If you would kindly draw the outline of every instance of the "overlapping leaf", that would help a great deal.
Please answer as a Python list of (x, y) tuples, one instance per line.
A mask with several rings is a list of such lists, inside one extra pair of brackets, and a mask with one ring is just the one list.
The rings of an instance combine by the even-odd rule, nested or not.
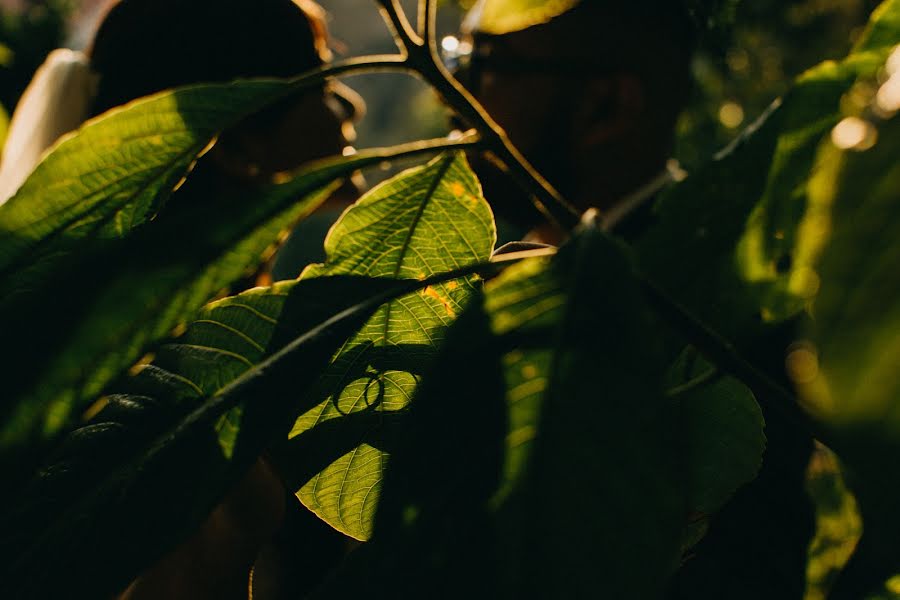
[[(173, 327), (257, 262), (285, 228), (317, 207), (327, 197), (328, 187), (335, 179), (399, 153), (391, 149), (311, 164), (286, 182), (259, 188), (240, 189), (196, 206), (177, 206), (125, 240), (108, 241), (91, 239), (72, 255), (76, 266), (46, 282), (38, 299), (28, 297), (0, 316), (4, 330), (11, 338), (25, 340), (21, 350), (3, 364), (4, 372), (16, 373), (3, 413), (5, 418), (0, 439), (5, 448), (30, 439), (53, 435), (115, 376), (138, 359), (148, 344), (166, 336)], [(429, 143), (403, 149), (400, 154), (430, 151)], [(66, 310), (57, 310), (59, 290), (64, 290)]]
[[(353, 537), (364, 539), (369, 536), (392, 429), (393, 417), (407, 406), (422, 373), (443, 337), (443, 330), (463, 308), (479, 282), (474, 278), (427, 288), (420, 293), (386, 304), (338, 354), (315, 390), (319, 406), (299, 418), (291, 434), (295, 444), (303, 444), (304, 435), (317, 427), (341, 427), (340, 420), (370, 423), (361, 427), (359, 444), (311, 479), (298, 480), (300, 500), (329, 524)], [(448, 155), (408, 172), (376, 188), (345, 213), (326, 238), (326, 263), (307, 268), (300, 280), (326, 276), (353, 275), (370, 277), (423, 279), (437, 273), (488, 260), (496, 238), (492, 215), (478, 184), (462, 155)]]
[(579, 0), (487, 0), (474, 10), (480, 11), (478, 26), (478, 30), (486, 33), (499, 35), (521, 30), (536, 25), (545, 23), (569, 10), (578, 4)]
[[(450, 596), (477, 589), (489, 597), (657, 597), (679, 558), (686, 502), (679, 480), (673, 412), (661, 389), (665, 367), (641, 296), (621, 251), (592, 228), (581, 233), (552, 259), (521, 262), (487, 284), (483, 303), (474, 303), (448, 334), (445, 353), (424, 382), (410, 412), (410, 428), (389, 465), (373, 542), (322, 595), (329, 598), (363, 589), (376, 595), (399, 589), (400, 595), (411, 594), (447, 572), (455, 573), (441, 587)], [(456, 384), (460, 370), (474, 374), (483, 385), (472, 389), (468, 377)], [(460, 389), (464, 394), (465, 419), (457, 418)]]
[[(342, 217), (327, 240), (328, 263), (309, 268), (299, 281), (284, 282), (213, 303), (201, 312), (182, 337), (159, 348), (152, 363), (142, 371), (137, 383), (154, 389), (154, 381), (167, 380), (182, 397), (200, 398), (213, 393), (300, 333), (316, 315), (328, 314), (337, 294), (345, 299), (357, 293), (353, 281), (374, 276), (389, 282), (401, 279), (424, 280), (431, 276), (488, 260), (495, 239), (492, 216), (462, 155), (450, 155), (402, 175), (372, 191)], [(475, 277), (433, 286), (384, 306), (360, 333), (346, 344), (306, 402), (309, 409), (294, 427), (292, 443), (277, 458), (298, 488), (321, 477), (346, 477), (345, 490), (321, 486), (309, 502), (321, 503), (320, 516), (337, 527), (347, 506), (358, 502), (357, 477), (380, 480), (384, 448), (358, 447), (364, 434), (379, 434), (377, 425), (390, 424), (388, 413), (401, 411), (414, 390), (419, 375), (432, 356), (446, 326), (464, 306), (477, 284)], [(384, 381), (383, 394), (372, 416), (353, 394), (364, 393), (371, 376), (357, 370), (356, 360)], [(220, 441), (226, 454), (232, 453), (243, 418), (240, 410), (232, 410), (218, 424)], [(348, 530), (360, 537), (368, 535), (377, 497), (377, 489), (367, 497), (366, 511)], [(376, 460), (358, 470), (340, 471), (340, 464), (351, 455), (375, 454)], [(333, 403), (351, 404), (344, 415)], [(329, 453), (336, 447), (347, 447), (336, 457)], [(337, 282), (346, 279), (348, 288), (342, 292)], [(319, 465), (313, 455), (326, 462)]]
[[(103, 598), (119, 590), (149, 564), (195, 528), (232, 483), (248, 469), (267, 446), (287, 433), (295, 415), (302, 410), (297, 404), (342, 343), (367, 320), (384, 300), (415, 290), (420, 284), (414, 281), (382, 281), (356, 277), (352, 283), (339, 278), (334, 281), (320, 281), (316, 291), (330, 295), (328, 307), (304, 316), (308, 327), (301, 328), (301, 334), (257, 369), (228, 381), (231, 368), (194, 368), (190, 374), (222, 372), (222, 388), (212, 381), (202, 382), (211, 394), (186, 377), (155, 365), (147, 367), (130, 386), (133, 393), (111, 397), (108, 406), (90, 423), (71, 435), (50, 465), (4, 509), (1, 548), (3, 597), (48, 597), (61, 594)], [(215, 429), (230, 410), (245, 409), (240, 430), (227, 453), (218, 445)], [(205, 316), (215, 315), (217, 311), (244, 311), (248, 317), (268, 323), (268, 317), (250, 306), (263, 307), (258, 294), (214, 306)], [(188, 342), (205, 337), (199, 330), (188, 336)], [(238, 339), (255, 350), (257, 344), (239, 335)], [(208, 318), (196, 326), (201, 330), (210, 323)], [(185, 342), (181, 350), (192, 348)]]
[(27, 286), (27, 282), (45, 277), (80, 240), (93, 237), (121, 238), (151, 218), (197, 159), (223, 129), (284, 94), (291, 87), (284, 81), (255, 81), (236, 84), (203, 85), (159, 94), (127, 105), (89, 122), (74, 135), (65, 137), (38, 166), (16, 195), (0, 208), (0, 230), (3, 234), (0, 252), (4, 305), (10, 295)]
[[(156, 264), (157, 271), (134, 275), (133, 269), (150, 261), (143, 254), (166, 256), (164, 236), (125, 246), (123, 241), (155, 215), (161, 205), (223, 128), (308, 82), (260, 81), (200, 86), (168, 92), (134, 102), (87, 123), (74, 135), (66, 136), (40, 164), (14, 197), (0, 208), (0, 305), (3, 329), (21, 348), (4, 364), (4, 373), (17, 373), (2, 413), (4, 422), (0, 438), (4, 447), (36, 435), (52, 434), (65, 422), (75, 403), (99, 389), (111, 372), (134, 360), (144, 339), (130, 340), (122, 329), (155, 312), (157, 321), (144, 324), (149, 338), (177, 323), (179, 308), (195, 308), (247, 266), (247, 257), (193, 291), (184, 287), (211, 265), (190, 265), (191, 276), (164, 288), (179, 266)], [(123, 260), (123, 252), (133, 252), (127, 267), (137, 284), (125, 273), (110, 274), (106, 281), (99, 275)], [(246, 229), (239, 236), (220, 230), (220, 254), (227, 255), (228, 244), (238, 245)], [(59, 346), (67, 336), (81, 342), (86, 336), (90, 343), (74, 352)], [(91, 307), (93, 288), (109, 284), (107, 301), (100, 297)], [(161, 294), (142, 298), (140, 284), (152, 290), (160, 276)], [(295, 199), (327, 183), (318, 180), (315, 186), (299, 187), (291, 193)], [(164, 235), (197, 236), (182, 222), (180, 231), (170, 228)], [(206, 239), (197, 238), (197, 246), (205, 250), (216, 237), (208, 230)], [(81, 317), (90, 320), (79, 334), (69, 324)], [(234, 256), (254, 251), (255, 247), (229, 249)], [(180, 298), (169, 303), (161, 300), (176, 289)], [(140, 300), (128, 308), (121, 298)], [(59, 296), (65, 296), (65, 309), (59, 309)], [(265, 222), (243, 223), (255, 229)], [(106, 345), (101, 357), (97, 346)], [(54, 356), (56, 365), (46, 365)], [(111, 359), (120, 353), (122, 361)]]

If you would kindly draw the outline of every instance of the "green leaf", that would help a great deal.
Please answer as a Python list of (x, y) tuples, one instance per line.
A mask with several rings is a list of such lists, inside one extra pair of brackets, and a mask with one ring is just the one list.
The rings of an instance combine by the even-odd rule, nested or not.
[[(846, 117), (835, 129), (834, 139), (823, 142), (818, 155), (810, 211), (804, 224), (808, 232), (802, 266), (821, 287), (811, 309), (814, 319), (806, 331), (807, 339), (792, 347), (787, 359), (788, 370), (806, 407), (828, 431), (830, 444), (848, 467), (850, 482), (858, 499), (864, 523), (864, 534), (851, 561), (835, 586), (835, 598), (861, 597), (900, 569), (896, 541), (900, 528), (895, 509), (900, 497), (900, 486), (889, 476), (900, 458), (900, 372), (897, 359), (900, 354), (900, 289), (897, 279), (900, 249), (896, 242), (900, 229), (900, 163), (900, 118), (877, 107), (879, 84), (859, 82), (875, 96), (872, 107), (861, 109), (848, 102)], [(842, 137), (848, 128), (858, 128), (864, 135), (850, 147)], [(900, 75), (894, 74), (881, 90), (900, 82)]]
[(671, 407), (661, 389), (665, 368), (642, 296), (620, 249), (592, 228), (581, 232), (551, 260), (523, 261), (486, 284), (484, 304), (474, 301), (448, 333), (444, 350), (413, 401), (406, 434), (389, 462), (373, 539), (322, 592), (322, 597), (347, 597), (362, 590), (379, 597), (395, 590), (404, 597), (440, 578), (443, 594), (454, 596), (476, 588), (484, 597), (659, 597), (680, 556), (686, 502), (678, 483), (678, 462)]
[[(96, 419), (72, 433), (38, 477), (25, 489), (8, 489), (3, 497), (0, 590), (10, 597), (42, 597), (65, 593), (100, 598), (117, 591), (199, 525), (222, 495), (274, 441), (285, 439), (297, 415), (309, 410), (316, 396), (304, 393), (316, 382), (338, 348), (386, 302), (477, 273), (493, 274), (504, 268), (502, 263), (477, 263), (424, 280), (390, 279), (340, 275), (285, 282), (212, 303), (181, 337), (161, 347), (154, 361), (120, 384)], [(317, 472), (358, 442), (358, 438), (339, 433), (316, 439), (312, 454), (303, 453), (294, 468)], [(43, 577), (48, 565), (54, 565), (54, 578)], [(235, 429), (222, 426), (227, 420)]]
[[(4, 417), (0, 437), (3, 450), (37, 439), (52, 437), (78, 414), (115, 376), (138, 360), (149, 344), (162, 338), (223, 288), (254, 266), (285, 229), (313, 210), (328, 196), (329, 186), (340, 177), (391, 157), (432, 151), (445, 143), (440, 141), (358, 153), (352, 157), (321, 161), (299, 170), (288, 181), (259, 188), (235, 189), (229, 194), (204, 202), (174, 207), (125, 240), (89, 240), (72, 255), (67, 271), (33, 290), (25, 289), (18, 298), (4, 297), (0, 326), (11, 338), (29, 341), (2, 366), (5, 374), (16, 373), (2, 409)], [(60, 290), (65, 292), (66, 310), (58, 310)]]
[(478, 30), (485, 33), (499, 35), (518, 31), (536, 25), (545, 23), (569, 10), (578, 4), (580, 0), (486, 0), (483, 4), (478, 25)]
[[(299, 500), (333, 527), (357, 539), (368, 539), (377, 505), (382, 474), (389, 453), (384, 449), (393, 431), (391, 415), (405, 410), (424, 369), (432, 359), (445, 329), (463, 308), (479, 284), (477, 277), (423, 289), (421, 293), (386, 304), (338, 353), (315, 389), (317, 406), (299, 418), (291, 434), (295, 444), (305, 444), (304, 436), (319, 426), (341, 428), (340, 420), (356, 421), (368, 415), (376, 422), (360, 437), (358, 445), (313, 477), (296, 481)], [(496, 238), (492, 214), (462, 153), (440, 157), (423, 167), (413, 169), (375, 188), (348, 210), (330, 232), (325, 242), (326, 263), (306, 268), (300, 279), (341, 275), (358, 275), (371, 277), (424, 279), (438, 273), (489, 260)]]
[[(509, 270), (487, 286), (487, 306), (495, 335), (515, 341), (503, 358), (509, 407), (509, 429), (503, 482), (499, 496), (500, 557), (508, 557), (514, 566), (505, 568), (514, 595), (632, 597), (656, 597), (677, 563), (685, 502), (677, 476), (677, 456), (669, 408), (660, 391), (664, 363), (643, 297), (621, 250), (588, 226), (548, 264), (524, 263)], [(607, 565), (602, 578), (596, 578), (595, 565)]]
[(668, 395), (674, 400), (679, 417), (683, 448), (686, 452), (684, 463), (687, 468), (690, 510), (692, 519), (706, 518), (720, 509), (737, 489), (755, 478), (761, 465), (766, 445), (765, 424), (761, 410), (750, 390), (736, 379), (722, 375), (692, 349), (687, 349), (670, 370)]
[(900, 229), (900, 166), (896, 159), (900, 150), (900, 118), (893, 117), (885, 121), (860, 119), (857, 123), (877, 133), (878, 140), (870, 150), (839, 150), (829, 140), (823, 144), (816, 168), (815, 193), (812, 198), (814, 208), (809, 217), (831, 233), (824, 247), (819, 240), (812, 240), (821, 252), (811, 251), (804, 266), (822, 287), (812, 307), (814, 320), (810, 335), (813, 346), (799, 346), (789, 363), (790, 371), (810, 409), (831, 426), (844, 430), (863, 428), (871, 434), (900, 442), (900, 417), (895, 408), (900, 396), (900, 375), (895, 358), (900, 355), (900, 287), (896, 275), (896, 265), (900, 264), (900, 246), (896, 242)]
[(222, 130), (280, 97), (292, 88), (288, 82), (259, 80), (228, 84), (201, 85), (162, 93), (130, 103), (89, 121), (75, 133), (64, 137), (36, 168), (14, 197), (0, 207), (0, 230), (3, 234), (0, 250), (0, 271), (4, 276), (3, 294), (14, 293), (24, 281), (47, 276), (65, 254), (85, 238), (122, 238), (154, 216), (167, 198)]
[(900, 32), (900, 0), (885, 0), (873, 12), (867, 27), (854, 47), (854, 52), (861, 52), (880, 49), (894, 45), (898, 43), (898, 32)]

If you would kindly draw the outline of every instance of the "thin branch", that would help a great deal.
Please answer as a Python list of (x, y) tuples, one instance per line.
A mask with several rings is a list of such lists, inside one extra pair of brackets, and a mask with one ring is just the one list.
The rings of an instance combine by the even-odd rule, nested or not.
[(304, 83), (308, 84), (334, 77), (350, 74), (359, 71), (373, 72), (396, 71), (408, 71), (412, 68), (407, 63), (407, 58), (400, 54), (381, 54), (356, 57), (330, 63), (302, 74), (291, 81), (297, 84)]
[[(438, 53), (436, 43), (425, 44), (408, 26), (404, 27), (405, 18), (394, 0), (376, 0), (387, 15), (388, 22), (392, 23), (399, 47), (406, 50), (410, 68), (435, 89), (447, 105), (481, 134), (487, 151), (491, 152), (507, 169), (510, 176), (524, 191), (534, 198), (536, 205), (548, 219), (566, 233), (580, 223), (580, 212), (562, 198), (559, 193), (527, 160), (509, 139), (505, 132), (470, 93), (459, 83), (445, 67)], [(419, 25), (433, 43), (436, 15), (436, 2), (432, 0), (420, 0), (420, 16), (426, 21)]]
[[(426, 154), (451, 150), (470, 150), (479, 146), (481, 142), (480, 136), (476, 132), (472, 131), (458, 138), (440, 138), (418, 141), (392, 146), (360, 150), (354, 156), (359, 162), (357, 168), (364, 168), (388, 160), (407, 158), (421, 154)], [(322, 166), (328, 165), (341, 160), (347, 160), (343, 157), (330, 157), (311, 162), (304, 165), (297, 171), (306, 174)]]
[(423, 46), (436, 56), (439, 56), (437, 48), (436, 33), (437, 0), (420, 0), (419, 5), (419, 11), (418, 24), (419, 34), (423, 41)]
[(375, 0), (379, 7), (383, 18), (391, 31), (398, 49), (404, 54), (412, 52), (414, 47), (422, 46), (423, 42), (410, 23), (403, 9), (398, 0)]
[(776, 381), (767, 373), (745, 358), (733, 344), (696, 318), (676, 301), (647, 279), (641, 278), (641, 285), (651, 305), (678, 330), (682, 332), (690, 343), (694, 346), (721, 370), (740, 380), (754, 391), (758, 402), (779, 414), (787, 420), (827, 444), (829, 436), (818, 428), (802, 410), (794, 394)]
[(675, 397), (704, 386), (716, 379), (721, 374), (718, 368), (712, 368), (684, 383), (675, 386), (665, 391), (665, 395), (670, 398)]

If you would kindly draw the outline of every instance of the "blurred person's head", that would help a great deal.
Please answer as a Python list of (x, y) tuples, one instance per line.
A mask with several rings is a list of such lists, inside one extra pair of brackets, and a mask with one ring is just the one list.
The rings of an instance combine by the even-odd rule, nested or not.
[[(691, 87), (690, 64), (696, 41), (696, 30), (683, 2), (674, 0), (583, 0), (576, 7), (544, 23), (511, 33), (495, 34), (482, 19), (488, 4), (499, 0), (480, 0), (466, 21), (474, 47), (464, 81), (532, 164), (577, 208), (597, 207), (606, 210), (663, 171), (672, 150), (676, 120), (687, 101)], [(497, 172), (481, 166), (487, 196), (500, 213), (523, 225), (531, 225), (540, 217), (509, 188)]]
[[(111, 0), (88, 51), (91, 67), (100, 81), (89, 113), (96, 115), (121, 104), (165, 89), (203, 82), (224, 82), (239, 78), (295, 76), (320, 66), (330, 58), (322, 9), (311, 0)], [(249, 118), (223, 136), (210, 158), (233, 174), (252, 178), (263, 177), (298, 166), (307, 160), (341, 153), (352, 135), (352, 122), (363, 105), (349, 89), (331, 82), (285, 100)]]

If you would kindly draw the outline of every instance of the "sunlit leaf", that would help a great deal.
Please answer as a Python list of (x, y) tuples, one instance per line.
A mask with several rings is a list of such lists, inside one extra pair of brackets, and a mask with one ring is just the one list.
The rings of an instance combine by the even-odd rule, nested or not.
[(898, 31), (900, 31), (900, 0), (885, 0), (872, 13), (869, 24), (857, 42), (854, 51), (859, 52), (875, 50), (894, 45), (898, 43)]
[(490, 34), (504, 34), (524, 29), (531, 26), (545, 23), (569, 10), (578, 4), (580, 0), (487, 0), (479, 7), (475, 7), (476, 11), (481, 10), (478, 30)]
[[(28, 340), (3, 366), (4, 372), (17, 373), (3, 407), (4, 421), (0, 434), (2, 446), (16, 445), (35, 438), (51, 437), (69, 422), (109, 381), (140, 358), (147, 345), (162, 338), (226, 286), (259, 262), (284, 230), (317, 207), (328, 196), (328, 187), (338, 178), (391, 157), (433, 151), (440, 142), (361, 152), (349, 158), (338, 158), (310, 164), (282, 183), (259, 187), (236, 187), (210, 201), (174, 206), (124, 240), (88, 240), (68, 259), (68, 269), (33, 289), (25, 287), (19, 297), (5, 296), (0, 326), (13, 339)], [(65, 290), (67, 311), (54, 310), (60, 289)]]
[(895, 242), (900, 231), (900, 118), (895, 116), (882, 120), (874, 114), (847, 115), (869, 125), (877, 139), (872, 146), (839, 148), (840, 139), (823, 142), (817, 161), (810, 219), (829, 234), (827, 244), (813, 243), (803, 265), (820, 288), (812, 308), (814, 318), (807, 339), (790, 348), (786, 366), (806, 406), (829, 433), (832, 446), (847, 466), (864, 521), (864, 534), (855, 555), (837, 583), (837, 599), (868, 591), (900, 568), (900, 558), (895, 543), (900, 530), (894, 507), (900, 498), (900, 488), (893, 477), (886, 477), (900, 458), (900, 288), (897, 277), (900, 249)]
[[(420, 293), (387, 304), (341, 349), (317, 386), (318, 406), (299, 418), (291, 434), (297, 444), (303, 443), (303, 435), (324, 424), (340, 428), (331, 420), (370, 415), (374, 422), (357, 446), (307, 481), (298, 481), (300, 501), (338, 530), (362, 540), (370, 535), (384, 465), (389, 457), (384, 445), (391, 434), (389, 415), (405, 409), (422, 373), (443, 337), (443, 330), (461, 311), (479, 282), (474, 278), (427, 288)], [(326, 263), (305, 269), (300, 280), (326, 276), (355, 275), (372, 277), (423, 279), (440, 272), (488, 260), (497, 237), (491, 212), (463, 155), (447, 155), (421, 168), (410, 170), (371, 191), (344, 214), (325, 239)]]

